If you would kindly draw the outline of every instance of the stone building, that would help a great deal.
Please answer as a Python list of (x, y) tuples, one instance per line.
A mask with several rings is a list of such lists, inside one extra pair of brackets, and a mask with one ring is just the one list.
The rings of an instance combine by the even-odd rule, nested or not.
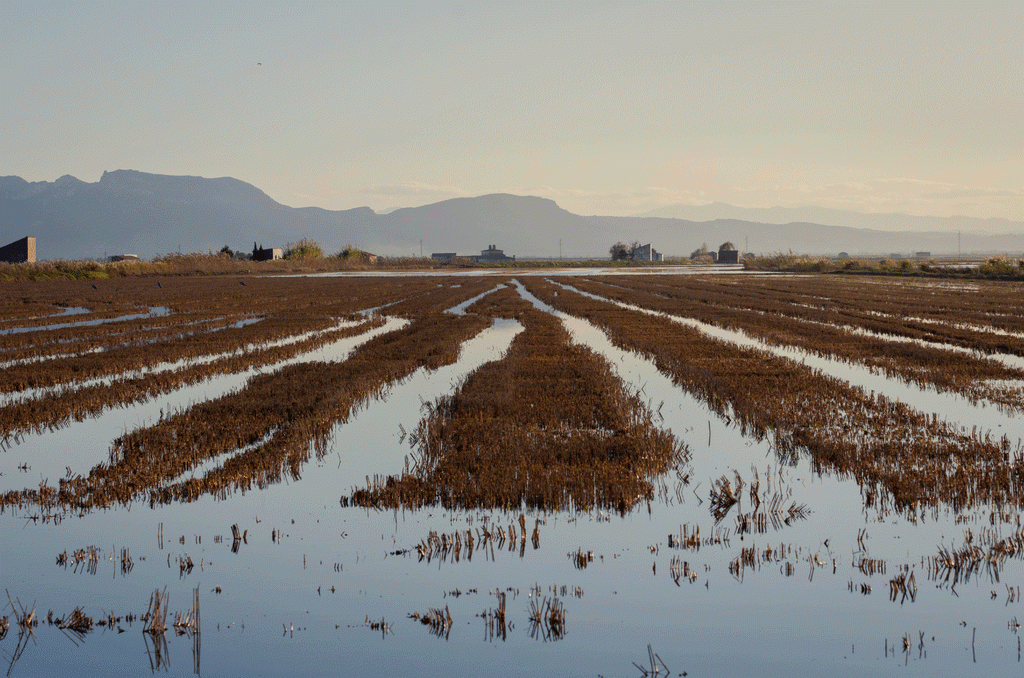
[(0, 248), (0, 262), (15, 263), (36, 262), (36, 238), (33, 236), (28, 236)]
[(436, 252), (431, 254), (432, 259), (446, 262), (456, 258), (464, 259), (470, 261), (482, 263), (509, 262), (515, 261), (515, 256), (506, 256), (502, 250), (498, 249), (492, 244), (486, 249), (481, 251), (480, 255), (459, 255), (453, 252)]
[(283, 259), (283, 248), (265, 248), (261, 245), (257, 246), (254, 242), (252, 257), (252, 261), (268, 261)]
[(663, 254), (654, 250), (651, 243), (640, 246), (634, 249), (631, 254), (634, 261), (663, 261)]
[(504, 254), (503, 250), (498, 249), (492, 244), (486, 249), (481, 251), (481, 255), (475, 259), (480, 262), (485, 262), (489, 263), (496, 262), (500, 262), (515, 261), (515, 256), (509, 257)]

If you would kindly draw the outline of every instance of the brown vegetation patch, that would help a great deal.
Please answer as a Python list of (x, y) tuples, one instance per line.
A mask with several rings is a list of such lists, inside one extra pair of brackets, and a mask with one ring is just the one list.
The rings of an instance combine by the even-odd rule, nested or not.
[[(423, 301), (417, 317), (406, 328), (369, 340), (344, 362), (298, 364), (254, 377), (239, 391), (164, 417), (153, 426), (128, 433), (115, 441), (109, 463), (95, 467), (88, 475), (61, 479), (59, 489), (48, 486), (7, 493), (0, 501), (4, 505), (29, 503), (85, 509), (148, 498), (151, 502), (192, 499), (205, 492), (216, 493), (277, 481), (286, 472), (295, 477), (312, 451), (323, 448), (335, 423), (347, 419), (353, 408), (421, 367), (432, 369), (456, 361), (460, 344), (487, 326), (489, 321), (476, 315), (456, 316), (433, 310), (451, 307), (493, 287), (493, 282), (451, 286), (424, 279), (385, 285), (375, 281), (320, 280), (283, 280), (281, 292), (301, 290), (306, 304), (284, 296), (264, 305), (277, 310), (281, 329), (304, 314), (319, 323), (334, 323), (336, 314), (417, 297)], [(108, 406), (140, 399), (216, 372), (237, 370), (277, 361), (293, 351), (309, 349), (315, 343), (366, 330), (366, 326), (339, 330), (293, 346), (261, 349), (231, 356), (210, 364), (82, 389), (0, 409), (9, 431), (59, 425), (69, 417), (87, 416)], [(233, 457), (203, 477), (168, 486), (183, 473), (212, 458), (233, 453)], [(335, 294), (319, 298), (309, 293), (326, 287)], [(412, 316), (415, 307), (398, 310)], [(214, 309), (218, 304), (206, 297)]]
[(618, 346), (647, 356), (678, 385), (697, 396), (722, 417), (735, 419), (747, 435), (770, 437), (783, 461), (806, 449), (817, 468), (829, 468), (857, 479), (866, 489), (867, 504), (882, 500), (878, 490), (887, 491), (898, 508), (909, 508), (943, 501), (961, 508), (979, 500), (1016, 505), (1021, 495), (1024, 466), (1018, 455), (1011, 463), (1009, 441), (974, 431), (970, 435), (880, 395), (870, 395), (844, 381), (825, 376), (801, 364), (759, 351), (721, 342), (669, 320), (626, 309), (561, 289), (546, 281), (532, 279), (526, 284), (531, 292), (556, 308), (585, 318), (603, 328)]
[(656, 428), (644, 403), (636, 394), (627, 393), (607, 362), (585, 348), (570, 343), (568, 334), (556, 319), (513, 297), (510, 290), (490, 301), (503, 313), (513, 312), (525, 326), (501, 361), (488, 363), (469, 376), (456, 394), (436, 400), (412, 437), (419, 450), (412, 471), (354, 492), (351, 503), (375, 507), (415, 507), (439, 504), (449, 508), (498, 508), (518, 510), (522, 505), (547, 510), (609, 506), (623, 512), (654, 494), (650, 480), (685, 459), (685, 454), (672, 435)]
[[(1005, 333), (1024, 330), (1019, 311), (1019, 291), (1002, 284), (986, 283), (985, 294), (976, 295), (938, 285), (927, 287), (891, 281), (888, 286), (862, 279), (836, 279), (816, 275), (797, 278), (745, 277), (741, 283), (722, 275), (713, 279), (689, 278), (681, 285), (678, 277), (661, 276), (651, 279), (622, 276), (610, 283), (600, 279), (567, 281), (572, 287), (617, 301), (742, 332), (773, 345), (794, 347), (814, 354), (868, 366), (905, 381), (959, 393), (975, 401), (984, 399), (1024, 411), (1024, 399), (1021, 394), (987, 385), (986, 380), (1024, 380), (1024, 371), (985, 358), (985, 354), (1002, 353), (1024, 356), (1024, 338)], [(962, 350), (956, 352), (913, 342), (944, 344)]]

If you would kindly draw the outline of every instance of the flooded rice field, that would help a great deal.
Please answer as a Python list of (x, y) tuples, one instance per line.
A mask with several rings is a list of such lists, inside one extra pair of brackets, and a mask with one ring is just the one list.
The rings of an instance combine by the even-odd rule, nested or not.
[(1020, 620), (1024, 620), (1024, 498), (1024, 320), (1020, 285), (982, 282), (965, 288), (937, 282), (817, 276), (623, 274), (597, 270), (520, 275), (177, 278), (5, 284), (0, 299), (0, 530), (3, 543), (0, 642), (6, 676), (52, 674), (261, 676), (296, 675), (421, 675), (714, 676), (737, 672), (770, 675), (1018, 675), (1021, 670)]

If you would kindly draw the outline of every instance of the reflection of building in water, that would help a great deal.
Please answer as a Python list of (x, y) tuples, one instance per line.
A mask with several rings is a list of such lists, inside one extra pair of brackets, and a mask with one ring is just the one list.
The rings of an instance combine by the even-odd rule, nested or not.
[(36, 262), (36, 238), (33, 236), (28, 236), (0, 248), (0, 262), (15, 263)]

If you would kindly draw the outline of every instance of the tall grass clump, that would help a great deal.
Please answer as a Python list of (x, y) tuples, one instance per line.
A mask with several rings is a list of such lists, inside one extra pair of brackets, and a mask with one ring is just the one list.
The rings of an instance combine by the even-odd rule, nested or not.
[(314, 259), (318, 260), (324, 258), (323, 249), (319, 243), (308, 238), (304, 238), (296, 242), (289, 243), (283, 257), (287, 260), (297, 260)]
[(789, 252), (763, 256), (757, 256), (745, 255), (743, 259), (743, 265), (746, 270), (773, 271), (818, 272), (829, 272), (837, 270), (841, 267), (840, 263), (829, 258), (806, 255), (799, 255)]
[(979, 273), (985, 277), (1004, 278), (1018, 278), (1024, 275), (1024, 260), (1016, 262), (1016, 263), (1004, 256), (996, 256), (988, 259), (979, 268)]

